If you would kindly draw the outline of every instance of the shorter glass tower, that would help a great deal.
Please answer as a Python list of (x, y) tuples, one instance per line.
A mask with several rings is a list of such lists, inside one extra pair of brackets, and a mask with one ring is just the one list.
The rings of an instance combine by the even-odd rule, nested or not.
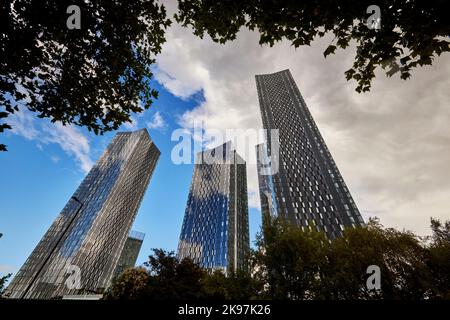
[(123, 249), (113, 276), (113, 279), (121, 275), (126, 269), (134, 267), (140, 251), (145, 235), (144, 233), (132, 230), (128, 236)]
[(179, 259), (190, 258), (208, 270), (222, 269), (226, 274), (245, 267), (249, 249), (248, 208), (247, 197), (246, 164), (235, 150), (231, 150), (231, 141), (213, 149), (198, 153), (181, 232), (178, 248), (178, 255)]

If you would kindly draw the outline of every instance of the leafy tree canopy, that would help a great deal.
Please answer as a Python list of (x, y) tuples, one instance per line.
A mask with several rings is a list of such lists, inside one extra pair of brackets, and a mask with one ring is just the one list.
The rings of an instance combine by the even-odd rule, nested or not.
[(193, 262), (189, 259), (180, 260), (175, 256), (173, 252), (169, 252), (159, 249), (153, 249), (153, 253), (143, 267), (128, 269), (115, 279), (105, 295), (105, 299), (141, 299), (164, 300), (186, 300), (209, 299), (248, 299), (257, 296), (258, 290), (257, 283), (251, 278), (249, 273), (242, 271), (232, 274), (227, 277), (220, 271), (208, 272)]
[(268, 0), (179, 0), (179, 11), (175, 19), (184, 25), (193, 27), (195, 34), (201, 37), (207, 32), (215, 42), (223, 43), (235, 39), (240, 29), (244, 27), (260, 32), (260, 44), (274, 45), (278, 41), (286, 39), (295, 47), (309, 45), (317, 37), (322, 37), (330, 32), (334, 35), (334, 39), (324, 52), (324, 56), (334, 53), (339, 48), (346, 49), (352, 42), (356, 43), (357, 53), (352, 67), (345, 72), (347, 80), (356, 80), (357, 84), (356, 91), (361, 92), (369, 91), (377, 67), (385, 69), (388, 76), (398, 73), (403, 80), (409, 78), (411, 69), (420, 66), (432, 64), (434, 57), (450, 50), (450, 24), (448, 19), (445, 0), (428, 1), (416, 0), (386, 0), (375, 3), (380, 7), (381, 28), (376, 29), (366, 23), (371, 14), (367, 12), (367, 8), (374, 3), (368, 0), (356, 1), (340, 1), (328, 0), (324, 1)]
[[(0, 4), (0, 119), (5, 118), (23, 106), (36, 113), (39, 118), (50, 118), (52, 122), (59, 121), (65, 124), (73, 124), (85, 126), (97, 134), (116, 129), (124, 122), (130, 121), (130, 112), (140, 112), (149, 107), (157, 96), (157, 92), (149, 86), (152, 76), (151, 67), (165, 40), (164, 31), (170, 24), (163, 5), (158, 4), (156, 0), (137, 0), (131, 1), (109, 0), (44, 0), (40, 1), (18, 0), (3, 0)], [(68, 29), (67, 22), (73, 12), (67, 10), (70, 5), (77, 5), (80, 9), (80, 29)], [(0, 123), (0, 132), (12, 128), (6, 123)], [(0, 150), (6, 150), (5, 145), (0, 145)]]
[(113, 284), (106, 294), (104, 299), (141, 299), (146, 298), (154, 300), (195, 299), (202, 297), (202, 282), (206, 273), (202, 268), (188, 259), (180, 261), (176, 258), (173, 252), (169, 252), (159, 249), (153, 249), (153, 253), (143, 267), (132, 269), (127, 269), (124, 273), (114, 280)]
[[(301, 229), (295, 226), (287, 225), (278, 218), (265, 225), (257, 240), (258, 250), (254, 251), (255, 280), (265, 284), (262, 296), (267, 298), (284, 299), (406, 299), (414, 300), (423, 299), (450, 299), (450, 260), (449, 221), (443, 225), (437, 220), (432, 220), (433, 236), (427, 241), (408, 231), (399, 231), (393, 228), (384, 228), (377, 219), (371, 219), (365, 228), (346, 229), (343, 236), (331, 241), (326, 240), (323, 233)], [(367, 286), (368, 266), (377, 266), (380, 270), (380, 288), (376, 290)]]
[[(351, 299), (390, 299), (414, 300), (427, 299), (450, 299), (450, 223), (432, 219), (432, 236), (425, 240), (412, 233), (384, 227), (375, 219), (370, 220), (365, 228), (346, 229), (343, 236), (329, 242), (323, 233), (310, 230), (303, 230), (295, 226), (289, 225), (279, 219), (275, 219), (265, 223), (256, 240), (257, 249), (253, 251), (249, 260), (250, 272), (240, 271), (225, 276), (221, 271), (209, 272), (188, 259), (180, 261), (171, 253), (155, 249), (144, 268), (129, 269), (117, 278), (105, 297), (107, 299), (275, 299), (313, 300), (330, 299), (336, 300)], [(380, 287), (376, 289), (367, 287), (368, 266), (378, 266), (380, 273)]]
[(12, 274), (10, 273), (8, 274), (0, 277), (0, 300), (3, 296), (6, 284), (11, 276)]

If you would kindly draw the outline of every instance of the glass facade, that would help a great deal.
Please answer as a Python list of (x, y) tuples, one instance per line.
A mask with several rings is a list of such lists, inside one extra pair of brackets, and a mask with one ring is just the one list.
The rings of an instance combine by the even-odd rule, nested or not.
[[(278, 130), (279, 154), (272, 155), (271, 149), (275, 150), (270, 137), (272, 131), (268, 130), (266, 143), (257, 146), (257, 157), (259, 185), (263, 219), (272, 216), (279, 216), (287, 221), (303, 228), (315, 228), (319, 231), (324, 231), (330, 240), (341, 235), (345, 227), (353, 227), (365, 225), (362, 217), (327, 147), (289, 70), (285, 70), (273, 74), (257, 75), (256, 80), (259, 101), (264, 129), (273, 129)], [(268, 170), (265, 166), (271, 156), (276, 156), (280, 162), (277, 173), (272, 175), (262, 174), (263, 170)]]
[(268, 144), (263, 143), (256, 146), (257, 164), (259, 188), (261, 202), (261, 211), (263, 219), (263, 222), (268, 222), (267, 219), (273, 217), (278, 217), (277, 196), (275, 193), (274, 182), (274, 177), (271, 173), (271, 167), (270, 154), (267, 148)]
[(245, 268), (249, 247), (248, 210), (246, 176), (246, 162), (230, 147), (232, 143), (228, 142), (216, 148), (199, 153), (197, 157), (183, 222), (178, 249), (178, 257), (182, 259), (188, 257), (208, 270), (221, 269), (226, 273)]
[(125, 243), (115, 271), (114, 272), (113, 279), (121, 275), (126, 269), (134, 267), (140, 251), (145, 235), (144, 233), (132, 230), (129, 235)]
[(154, 169), (159, 158), (160, 152), (151, 139), (147, 131), (143, 129), (135, 132), (122, 132), (117, 134), (106, 150), (88, 174), (9, 285), (6, 294), (11, 298), (50, 299), (69, 295), (102, 292), (109, 284), (122, 252), (129, 232)]

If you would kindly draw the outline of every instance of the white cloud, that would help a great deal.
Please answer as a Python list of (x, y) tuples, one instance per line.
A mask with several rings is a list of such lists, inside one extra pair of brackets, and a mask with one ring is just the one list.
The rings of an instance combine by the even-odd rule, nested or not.
[(147, 122), (147, 127), (150, 129), (161, 129), (166, 127), (166, 125), (165, 121), (161, 115), (159, 111), (157, 111), (153, 116), (152, 120), (151, 122)]
[(90, 149), (88, 140), (75, 126), (64, 126), (59, 123), (54, 124), (50, 124), (43, 127), (43, 129), (46, 134), (42, 137), (44, 143), (56, 143), (67, 153), (75, 157), (81, 169), (86, 173), (91, 169), (93, 163), (89, 156), (89, 151)]
[[(10, 116), (8, 120), (12, 127), (12, 133), (22, 136), (29, 140), (36, 140), (38, 149), (42, 150), (42, 145), (53, 143), (57, 144), (69, 155), (74, 156), (80, 168), (86, 173), (89, 171), (93, 164), (93, 163), (89, 155), (90, 149), (89, 142), (86, 136), (82, 134), (78, 128), (72, 125), (64, 126), (60, 123), (49, 123), (45, 122), (40, 124), (34, 119), (34, 115), (29, 111), (25, 109), (21, 109), (21, 110)], [(56, 158), (52, 157), (51, 159), (53, 162), (57, 162)]]
[(18, 135), (22, 136), (28, 140), (32, 140), (37, 137), (39, 133), (37, 129), (35, 128), (33, 114), (30, 112), (23, 110), (25, 109), (21, 109), (17, 111), (7, 119), (8, 123), (12, 128), (11, 132)]
[[(185, 98), (203, 89), (205, 101), (182, 115), (180, 123), (183, 127), (190, 128), (192, 123), (201, 119), (206, 130), (238, 128), (262, 128), (254, 75), (274, 72), (286, 69), (290, 70), (321, 132), (363, 215), (367, 218), (374, 213), (380, 217), (385, 225), (413, 230), (422, 234), (429, 233), (429, 216), (450, 219), (449, 200), (445, 195), (450, 194), (450, 151), (450, 110), (448, 103), (450, 96), (450, 59), (449, 55), (438, 58), (433, 66), (416, 70), (411, 80), (403, 81), (396, 77), (386, 78), (383, 73), (378, 73), (370, 93), (360, 94), (354, 91), (355, 83), (346, 81), (344, 73), (351, 65), (354, 54), (351, 49), (339, 52), (325, 59), (322, 53), (332, 39), (326, 38), (315, 41), (312, 46), (295, 49), (285, 42), (278, 43), (273, 48), (258, 45), (259, 36), (253, 32), (242, 30), (234, 42), (223, 45), (215, 44), (206, 37), (202, 40), (192, 35), (190, 30), (173, 25), (167, 35), (167, 41), (157, 61), (156, 77), (172, 94)], [(255, 166), (248, 166), (249, 206), (259, 208), (257, 176)]]
[[(185, 99), (189, 97), (193, 94), (201, 89), (201, 84), (199, 80), (196, 84), (194, 79), (189, 79), (189, 82), (184, 79), (174, 78), (169, 75), (166, 71), (157, 70), (155, 77), (158, 82), (162, 84), (173, 94), (181, 99)], [(206, 72), (200, 68), (197, 69), (195, 66), (191, 66), (187, 65), (186, 68), (191, 69), (189, 70), (195, 74), (203, 74)], [(176, 40), (175, 43), (171, 43), (175, 48), (176, 44)], [(174, 51), (178, 49), (174, 49)], [(170, 72), (170, 70), (167, 71)]]

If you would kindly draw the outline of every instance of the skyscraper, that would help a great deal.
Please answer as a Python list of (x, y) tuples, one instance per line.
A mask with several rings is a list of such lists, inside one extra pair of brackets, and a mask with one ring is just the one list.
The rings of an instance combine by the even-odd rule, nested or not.
[(198, 153), (184, 217), (178, 248), (178, 257), (182, 259), (188, 257), (203, 267), (211, 270), (220, 269), (226, 273), (245, 268), (245, 258), (249, 251), (248, 206), (247, 199), (246, 162), (239, 156), (235, 150), (231, 150), (231, 141), (213, 149)]
[(151, 139), (147, 131), (143, 129), (135, 132), (126, 132), (118, 133), (100, 158), (90, 171), (24, 264), (18, 272), (7, 289), (7, 295), (12, 298), (48, 299), (69, 295), (101, 292), (108, 286), (121, 254), (129, 232), (158, 159), (160, 152)]
[[(263, 217), (278, 216), (291, 223), (304, 228), (312, 227), (325, 232), (330, 240), (341, 235), (345, 227), (351, 227), (362, 226), (364, 222), (334, 161), (288, 69), (273, 74), (257, 75), (256, 80), (259, 101), (264, 129), (268, 129), (266, 143), (257, 146), (257, 157), (261, 204)], [(275, 174), (267, 174), (263, 171), (270, 169), (267, 159), (271, 157), (278, 160), (278, 167)], [(270, 129), (278, 129), (278, 147), (272, 143), (275, 139), (271, 136), (276, 130), (271, 133)]]
[(112, 279), (119, 276), (128, 268), (132, 268), (135, 266), (145, 235), (144, 233), (132, 230), (128, 236), (119, 259), (115, 270)]

